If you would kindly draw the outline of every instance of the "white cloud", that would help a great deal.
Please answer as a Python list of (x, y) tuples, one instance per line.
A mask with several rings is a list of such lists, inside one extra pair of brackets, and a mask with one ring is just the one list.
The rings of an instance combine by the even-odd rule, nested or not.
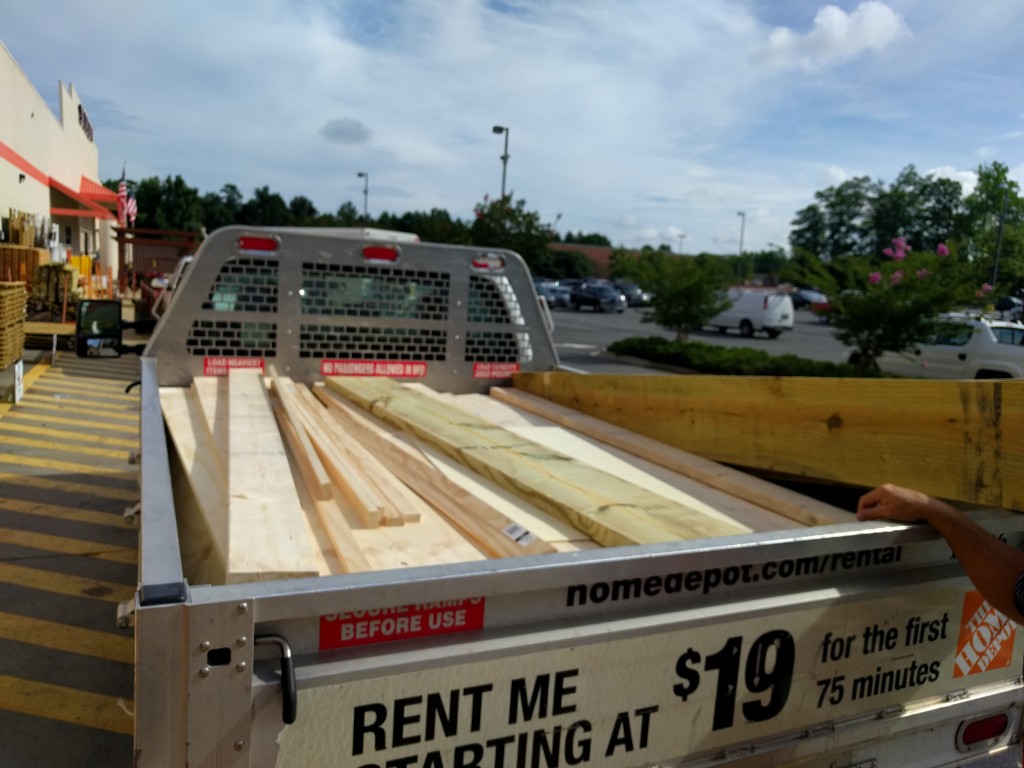
[(735, 252), (739, 236), (738, 210), (748, 210), (745, 251), (786, 243), (790, 221), (819, 191), (861, 174), (889, 182), (904, 167), (959, 169), (978, 165), (978, 146), (996, 147), (984, 160), (1024, 169), (1020, 111), (1006, 95), (1019, 91), (1024, 65), (1004, 31), (1024, 25), (1024, 5), (1017, 0), (988, 0), (983, 6), (900, 0), (821, 4), (740, 0), (394, 0), (382, 4), (348, 0), (251, 0), (241, 15), (233, 5), (192, 0), (125, 5), (114, 0), (47, 0), (48, 14), (63, 24), (41, 24), (34, 4), (2, 0), (1, 40), (46, 98), (54, 96), (58, 79), (75, 83), (95, 128), (102, 178), (117, 178), (125, 162), (131, 178), (180, 176), (204, 194), (236, 183), (246, 196), (263, 185), (287, 199), (306, 194), (321, 211), (335, 211), (345, 201), (362, 208), (362, 170), (370, 173), (370, 214), (442, 209), (467, 221), (484, 193), (499, 194), (503, 137), (490, 132), (494, 124), (510, 126), (507, 187), (547, 221), (562, 213), (561, 230), (605, 233), (616, 245), (676, 245), (684, 232), (686, 252)]
[(756, 56), (783, 68), (798, 67), (809, 70), (840, 60), (856, 56), (867, 51), (879, 51), (910, 35), (909, 29), (901, 17), (887, 5), (876, 0), (869, 0), (859, 5), (850, 15), (835, 5), (824, 6), (816, 13), (811, 31), (801, 35), (785, 27), (778, 27), (770, 33), (767, 43), (756, 52)]

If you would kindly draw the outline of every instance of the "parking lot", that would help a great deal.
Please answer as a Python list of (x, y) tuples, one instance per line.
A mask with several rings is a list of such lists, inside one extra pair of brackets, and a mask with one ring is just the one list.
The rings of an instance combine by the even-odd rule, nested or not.
[[(620, 314), (558, 308), (551, 311), (554, 324), (553, 338), (563, 365), (589, 370), (599, 366), (604, 370), (610, 363), (604, 351), (610, 343), (626, 338), (656, 336), (672, 339), (676, 334), (642, 320), (645, 312), (642, 308), (631, 308)], [(761, 334), (747, 339), (733, 332), (723, 334), (711, 329), (692, 332), (689, 340), (724, 346), (735, 346), (759, 349), (771, 354), (792, 354), (809, 359), (838, 363), (848, 360), (850, 350), (837, 341), (830, 326), (822, 323), (808, 309), (796, 310), (793, 330), (772, 340)]]

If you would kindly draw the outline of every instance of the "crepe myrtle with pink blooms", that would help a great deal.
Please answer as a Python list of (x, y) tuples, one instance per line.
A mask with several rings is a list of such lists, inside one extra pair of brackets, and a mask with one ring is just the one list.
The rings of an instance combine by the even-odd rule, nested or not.
[(884, 352), (899, 352), (909, 349), (917, 342), (935, 333), (941, 321), (938, 316), (972, 295), (964, 287), (964, 266), (945, 243), (938, 243), (932, 251), (914, 251), (904, 237), (894, 237), (890, 246), (882, 249), (882, 257), (877, 266), (865, 269), (863, 262), (851, 263), (845, 284), (853, 287), (838, 293), (834, 300), (830, 316), (836, 338), (853, 349), (850, 360), (862, 374), (878, 372), (877, 361)]

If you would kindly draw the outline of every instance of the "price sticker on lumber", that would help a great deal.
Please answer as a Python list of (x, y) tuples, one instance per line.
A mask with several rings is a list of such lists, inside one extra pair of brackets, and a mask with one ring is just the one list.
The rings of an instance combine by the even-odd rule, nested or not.
[(485, 602), (483, 598), (446, 601), (349, 612), (322, 616), (320, 622), (320, 650), (327, 650), (455, 633), (483, 629)]

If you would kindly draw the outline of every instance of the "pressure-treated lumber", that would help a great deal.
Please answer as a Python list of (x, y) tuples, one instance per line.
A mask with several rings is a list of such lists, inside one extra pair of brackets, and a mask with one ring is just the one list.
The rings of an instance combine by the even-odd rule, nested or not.
[(696, 510), (680, 505), (531, 441), (385, 379), (353, 378), (329, 378), (326, 385), (391, 423), (408, 430), (551, 513), (560, 516), (607, 546), (712, 537), (743, 532), (735, 523), (712, 519)]
[(608, 444), (569, 429), (483, 394), (442, 395), (460, 408), (520, 435), (625, 480), (712, 517), (734, 522), (748, 532), (793, 529), (793, 521), (763, 507), (713, 488)]
[(515, 375), (514, 387), (715, 461), (825, 481), (868, 487), (887, 482), (910, 485), (938, 497), (1024, 511), (1024, 381), (1017, 380), (954, 381), (899, 379), (818, 379), (809, 377), (576, 375), (553, 372)]
[(542, 417), (554, 423), (601, 441), (643, 459), (752, 503), (797, 522), (808, 525), (824, 525), (851, 522), (850, 513), (823, 502), (658, 441), (517, 389), (506, 387), (492, 387), (489, 393), (492, 398)]
[(322, 559), (299, 500), (285, 450), (260, 373), (257, 369), (235, 369), (229, 373), (229, 428), (228, 491), (229, 510), (227, 576), (229, 582), (264, 580), (319, 575)]
[(334, 393), (326, 390), (323, 385), (317, 385), (312, 389), (317, 398), (324, 403), (331, 417), (375, 455), (413, 490), (433, 504), (434, 508), (483, 551), (494, 557), (511, 557), (554, 552), (554, 548), (487, 502), (483, 496), (469, 491), (437, 467), (420, 451), (382, 425), (358, 412)]

